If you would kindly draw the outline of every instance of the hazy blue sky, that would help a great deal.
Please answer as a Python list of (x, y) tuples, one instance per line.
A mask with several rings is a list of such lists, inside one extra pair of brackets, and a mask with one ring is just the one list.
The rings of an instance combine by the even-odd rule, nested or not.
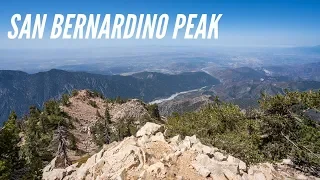
[[(112, 0), (114, 1), (105, 0), (2, 0), (0, 4), (0, 48), (45, 48), (68, 47), (74, 47), (127, 45), (131, 46), (136, 44), (143, 45), (212, 45), (235, 46), (311, 46), (320, 44), (320, 0), (211, 0), (186, 0), (182, 1), (166, 0)], [(219, 26), (219, 40), (172, 40), (170, 35), (172, 32), (168, 32), (168, 38), (161, 40), (74, 40), (63, 41), (59, 40), (7, 40), (7, 31), (11, 30), (11, 26), (10, 22), (11, 16), (16, 13), (19, 13), (23, 15), (29, 13), (35, 14), (40, 13), (49, 15), (47, 24), (50, 25), (54, 14), (59, 13), (65, 14), (72, 13), (81, 13), (88, 14), (93, 13), (110, 14), (120, 13), (125, 14), (132, 13), (137, 14), (156, 13), (160, 14), (165, 13), (170, 15), (170, 23), (169, 31), (173, 29), (173, 25), (176, 14), (181, 13), (188, 14), (192, 13), (205, 14), (223, 13)], [(51, 28), (46, 27), (47, 30)]]

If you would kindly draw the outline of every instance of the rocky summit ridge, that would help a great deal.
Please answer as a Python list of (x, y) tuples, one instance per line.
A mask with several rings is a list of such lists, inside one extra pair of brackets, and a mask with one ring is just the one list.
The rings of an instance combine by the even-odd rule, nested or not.
[(119, 142), (115, 142), (103, 146), (101, 150), (87, 159), (84, 163), (78, 162), (67, 167), (63, 168), (59, 168), (59, 158), (54, 158), (43, 170), (43, 179), (48, 180), (91, 180), (95, 179), (99, 180), (112, 179), (138, 179), (142, 180), (157, 179), (187, 179), (240, 180), (261, 180), (284, 179), (320, 179), (312, 176), (308, 176), (297, 170), (289, 166), (293, 163), (288, 159), (282, 161), (284, 162), (275, 164), (267, 163), (258, 164), (249, 166), (244, 162), (239, 159), (232, 156), (217, 148), (204, 145), (200, 141), (196, 136), (187, 136), (183, 139), (178, 135), (166, 140), (166, 132), (164, 126), (148, 122), (139, 129), (135, 136), (128, 137)]

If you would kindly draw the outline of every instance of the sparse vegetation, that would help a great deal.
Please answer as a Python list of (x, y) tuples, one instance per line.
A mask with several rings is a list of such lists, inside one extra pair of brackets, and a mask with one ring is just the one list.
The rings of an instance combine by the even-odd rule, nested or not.
[(320, 132), (319, 123), (311, 119), (306, 115), (306, 111), (312, 109), (319, 112), (320, 102), (320, 91), (316, 92), (288, 92), (284, 95), (270, 96), (264, 95), (260, 101), (260, 109), (255, 110), (245, 114), (241, 112), (241, 109), (234, 105), (227, 103), (216, 103), (205, 108), (199, 112), (188, 113), (181, 115), (176, 114), (168, 119), (167, 126), (169, 135), (182, 134), (183, 136), (196, 134), (204, 143), (212, 145), (225, 150), (230, 153), (244, 160), (248, 163), (255, 163), (263, 161), (277, 161), (286, 158), (291, 159), (304, 170), (310, 172), (319, 176), (320, 168)]
[(90, 157), (90, 155), (86, 155), (84, 156), (75, 162), (75, 163), (79, 163), (77, 165), (77, 167), (79, 167), (83, 164), (87, 162), (87, 161)]
[(149, 105), (149, 103), (146, 107), (148, 111), (151, 116), (152, 117), (156, 119), (161, 119), (159, 111), (158, 106), (157, 104), (153, 104)]
[(69, 106), (70, 104), (69, 98), (70, 98), (68, 94), (63, 94), (61, 100), (62, 104), (65, 106)]
[(112, 140), (120, 141), (126, 137), (134, 135), (137, 131), (139, 126), (137, 123), (135, 125), (134, 119), (122, 119), (113, 126), (115, 126), (115, 130), (111, 136), (112, 138)]
[(102, 99), (104, 99), (104, 95), (100, 92), (96, 91), (88, 91), (91, 98), (92, 97), (93, 98), (98, 97)]
[(106, 99), (106, 102), (109, 103), (113, 103), (122, 104), (127, 102), (128, 100), (129, 99), (120, 98), (122, 97), (118, 96), (115, 98), (110, 98)]
[(110, 124), (111, 126), (111, 119), (108, 108), (106, 109), (104, 118), (99, 114), (100, 119), (97, 121), (91, 129), (91, 134), (92, 132), (93, 139), (97, 145), (101, 146), (104, 144), (109, 144), (112, 140), (111, 141), (111, 136), (112, 130)]
[(78, 90), (73, 90), (71, 93), (72, 98), (73, 97), (78, 95), (79, 94)]
[(99, 108), (98, 107), (95, 101), (91, 100), (89, 100), (88, 104), (95, 108)]
[[(270, 96), (263, 94), (260, 102), (260, 108), (249, 110), (244, 113), (238, 106), (220, 101), (216, 98), (215, 103), (197, 112), (191, 112), (180, 115), (176, 114), (168, 118), (168, 122), (162, 122), (160, 116), (157, 105), (145, 105), (149, 113), (140, 119), (126, 118), (112, 123), (108, 107), (103, 115), (96, 111), (96, 115), (100, 119), (91, 127), (91, 133), (96, 144), (100, 147), (113, 141), (119, 141), (128, 136), (134, 135), (141, 126), (148, 122), (165, 123), (168, 130), (166, 134), (170, 136), (178, 134), (186, 136), (196, 135), (203, 143), (215, 146), (249, 163), (254, 163), (266, 161), (278, 161), (285, 158), (289, 158), (304, 171), (320, 177), (320, 125), (307, 113), (312, 110), (319, 113), (320, 107), (320, 92), (287, 92), (283, 95)], [(82, 155), (86, 153), (78, 149), (76, 137), (68, 131), (73, 128), (72, 121), (76, 121), (60, 110), (59, 102), (51, 100), (45, 103), (43, 110), (39, 110), (35, 107), (30, 107), (29, 113), (19, 125), (17, 117), (13, 112), (0, 132), (0, 179), (41, 179), (42, 174), (41, 169), (58, 153), (67, 159), (66, 149), (75, 150), (77, 155)], [(79, 166), (87, 161), (90, 156), (86, 155), (77, 161)], [(23, 134), (25, 143), (21, 144), (19, 133)], [(89, 101), (90, 105), (96, 108), (97, 104), (93, 101)], [(117, 103), (124, 102), (118, 97)]]
[(69, 148), (72, 150), (78, 150), (76, 143), (76, 137), (71, 133), (68, 134), (68, 140), (69, 138), (70, 142)]
[[(154, 118), (150, 111), (150, 116), (145, 116), (139, 119), (130, 118), (126, 118), (118, 120), (117, 122), (113, 122), (111, 121), (111, 117), (108, 109), (106, 109), (104, 118), (100, 118), (91, 129), (91, 133), (96, 144), (100, 146), (104, 144), (108, 144), (114, 141), (120, 141), (129, 136), (135, 135), (138, 129), (147, 122), (163, 123), (165, 122), (161, 122), (160, 116), (154, 115), (155, 117)], [(156, 106), (151, 106), (153, 107), (149, 109), (156, 112)]]

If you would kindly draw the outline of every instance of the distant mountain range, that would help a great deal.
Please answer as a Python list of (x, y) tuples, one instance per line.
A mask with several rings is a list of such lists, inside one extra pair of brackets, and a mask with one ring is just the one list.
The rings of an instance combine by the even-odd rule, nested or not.
[(221, 83), (212, 87), (205, 88), (199, 91), (182, 94), (171, 100), (159, 103), (159, 107), (161, 115), (169, 115), (175, 112), (181, 113), (188, 111), (193, 111), (198, 109), (202, 106), (214, 101), (214, 96), (218, 96), (220, 100), (237, 104), (242, 108), (254, 107), (258, 106), (258, 100), (262, 92), (264, 92), (270, 95), (283, 94), (285, 89), (292, 91), (320, 90), (320, 79), (319, 77), (320, 63), (313, 63), (311, 64), (307, 64), (300, 66), (283, 66), (265, 67), (254, 69), (246, 67), (220, 70), (206, 69), (208, 73), (218, 78), (221, 82)]
[(206, 88), (188, 93), (184, 93), (178, 96), (173, 99), (159, 104), (162, 115), (169, 115), (173, 112), (181, 112), (190, 111), (198, 109), (203, 105), (210, 103), (215, 96), (219, 96), (221, 100), (237, 104), (243, 108), (258, 106), (257, 102), (262, 91), (271, 95), (284, 93), (284, 89), (302, 91), (320, 89), (320, 63), (311, 63), (298, 66), (274, 66), (262, 67), (254, 69), (247, 67), (221, 69), (207, 68), (206, 73), (202, 72), (188, 72), (172, 75), (153, 72), (144, 72), (133, 74), (128, 76), (114, 75), (104, 75), (81, 72), (72, 72), (54, 69), (49, 71), (32, 74), (28, 74), (20, 71), (10, 71), (4, 70), (0, 71), (0, 123), (6, 120), (10, 111), (15, 110), (20, 116), (26, 113), (30, 105), (34, 105), (41, 107), (46, 100), (53, 98), (58, 98), (65, 93), (69, 93), (74, 89), (85, 89), (94, 90), (102, 93), (105, 97), (112, 98), (119, 96), (123, 98), (139, 98), (146, 102), (152, 101), (156, 99), (166, 98), (178, 92), (187, 91), (201, 88), (206, 86)]
[[(292, 77), (297, 79), (298, 78), (306, 80), (313, 80), (320, 81), (320, 62), (316, 62), (318, 63), (310, 63), (301, 65), (281, 66), (271, 66), (263, 68), (264, 71), (268, 71), (271, 76), (287, 76)], [(319, 47), (319, 51), (320, 53), (320, 49)]]
[(43, 103), (49, 99), (54, 98), (58, 98), (65, 93), (69, 93), (74, 89), (84, 89), (95, 90), (102, 93), (105, 97), (112, 98), (119, 96), (123, 98), (139, 98), (147, 102), (156, 98), (168, 96), (177, 92), (200, 88), (204, 86), (218, 84), (219, 80), (203, 72), (191, 72), (174, 75), (170, 75), (158, 73), (143, 72), (129, 76), (124, 76), (116, 75), (112, 76), (93, 74), (81, 72), (69, 72), (55, 69), (46, 72), (42, 72), (34, 74), (28, 74), (24, 72), (3, 70), (0, 71), (0, 123), (6, 120), (10, 111), (14, 110), (20, 116), (27, 112), (28, 109), (32, 104), (42, 108)]
[(312, 63), (308, 64), (297, 66), (282, 66), (264, 67), (255, 69), (244, 67), (239, 68), (222, 70), (218, 71), (212, 71), (211, 74), (216, 77), (222, 81), (222, 83), (212, 88), (212, 89), (222, 100), (236, 103), (237, 104), (244, 108), (250, 106), (257, 106), (257, 101), (262, 91), (270, 95), (272, 95), (284, 93), (284, 88), (293, 91), (297, 91), (316, 90), (320, 89), (320, 63)]

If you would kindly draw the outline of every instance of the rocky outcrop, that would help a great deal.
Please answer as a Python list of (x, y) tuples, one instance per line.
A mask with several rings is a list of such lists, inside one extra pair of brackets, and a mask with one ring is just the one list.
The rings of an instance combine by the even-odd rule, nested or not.
[(140, 119), (148, 117), (150, 118), (150, 116), (143, 102), (137, 99), (131, 99), (126, 102), (122, 104), (115, 104), (109, 105), (110, 109), (110, 114), (112, 118), (112, 121), (116, 122), (123, 119)]
[[(99, 119), (104, 118), (106, 109), (108, 109), (111, 117), (111, 122), (119, 122), (120, 120), (127, 119), (134, 120), (137, 125), (140, 119), (147, 118), (151, 118), (145, 106), (146, 106), (142, 101), (135, 99), (131, 99), (123, 103), (110, 102), (97, 96), (93, 96), (91, 91), (85, 90), (79, 90), (77, 94), (69, 98), (70, 105), (66, 106), (61, 106), (62, 111), (67, 113), (73, 120), (72, 123), (75, 128), (70, 130), (76, 139), (76, 145), (79, 152), (84, 152), (88, 153), (95, 152), (98, 148), (92, 137), (91, 132), (92, 127)], [(80, 158), (76, 152), (71, 152), (70, 150), (69, 155), (72, 160), (76, 160)]]
[(64, 169), (54, 168), (54, 161), (48, 165), (43, 171), (43, 179), (50, 180), (57, 180), (61, 179), (66, 180), (96, 179), (100, 180), (111, 179), (138, 179), (142, 180), (157, 179), (210, 179), (217, 180), (261, 180), (284, 179), (317, 179), (313, 177), (306, 176), (302, 173), (292, 169), (286, 164), (288, 160), (283, 163), (278, 165), (267, 163), (249, 166), (239, 159), (225, 153), (217, 148), (204, 145), (194, 136), (187, 136), (182, 141), (180, 136), (176, 136), (170, 139), (166, 140), (163, 134), (163, 126), (152, 123), (148, 123), (137, 132), (136, 136), (127, 137), (122, 142), (114, 142), (105, 146), (97, 153), (93, 155), (84, 163), (80, 165), (74, 164)]
[[(201, 109), (207, 105), (214, 102), (213, 99), (213, 92), (201, 90), (200, 89), (197, 91), (193, 91), (188, 93), (184, 93), (177, 96), (174, 99), (168, 100), (158, 103), (159, 111), (161, 115), (166, 117), (171, 115), (175, 112), (180, 114), (180, 113), (197, 111)], [(207, 95), (204, 93), (210, 93), (211, 95)]]

